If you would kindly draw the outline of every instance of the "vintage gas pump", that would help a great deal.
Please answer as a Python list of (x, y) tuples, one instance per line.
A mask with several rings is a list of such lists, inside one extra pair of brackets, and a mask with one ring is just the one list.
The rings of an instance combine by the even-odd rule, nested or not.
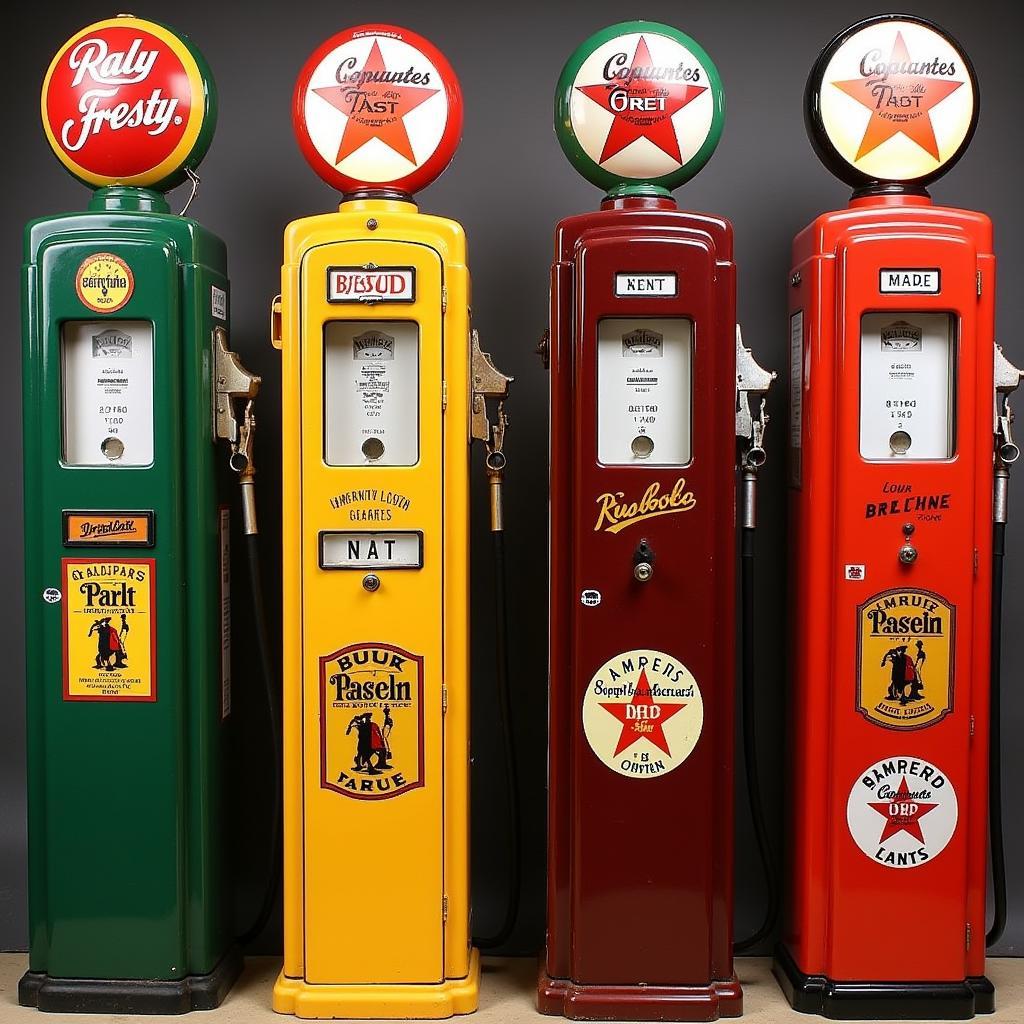
[(856, 190), (847, 209), (821, 215), (794, 242), (790, 295), (790, 466), (793, 567), (791, 845), (788, 918), (774, 971), (794, 1008), (835, 1018), (963, 1019), (994, 1009), (993, 985), (985, 978), (986, 828), (990, 735), (990, 648), (998, 652), (998, 620), (992, 618), (993, 544), (1005, 523), (1007, 466), (1017, 458), (1007, 397), (1021, 379), (993, 341), (995, 267), (991, 222), (982, 213), (934, 206), (925, 188), (957, 161), (969, 144), (978, 116), (978, 82), (968, 57), (950, 35), (923, 19), (891, 14), (862, 21), (838, 35), (819, 56), (807, 84), (806, 117), (813, 146), (828, 168)]
[(736, 437), (739, 428), (751, 527), (756, 469), (763, 462), (764, 396), (773, 375), (760, 369), (741, 343), (736, 320), (732, 227), (723, 217), (679, 211), (669, 191), (693, 177), (712, 155), (723, 125), (723, 93), (716, 68), (702, 48), (678, 30), (652, 22), (629, 22), (608, 27), (584, 42), (568, 61), (557, 87), (555, 130), (576, 170), (607, 192), (599, 212), (566, 218), (557, 226), (551, 284), (550, 334), (541, 351), (549, 355), (551, 378), (549, 881), (547, 948), (539, 983), (540, 1012), (578, 1019), (708, 1020), (741, 1013), (742, 995), (732, 964)]
[(224, 243), (196, 222), (171, 212), (163, 192), (190, 178), (208, 148), (216, 117), (216, 95), (207, 64), (189, 41), (163, 25), (122, 15), (90, 25), (70, 38), (51, 63), (43, 85), (41, 111), (47, 137), (60, 162), (94, 191), (88, 210), (35, 220), (26, 229), (23, 274), (26, 635), (28, 688), (30, 968), (18, 987), (20, 1003), (51, 1011), (176, 1012), (217, 1006), (238, 974), (242, 960), (232, 940), (224, 881), (222, 759), (230, 697), (229, 509), (217, 481), (218, 440), (226, 440), (245, 487), (246, 531), (252, 533), (251, 401), (260, 385), (228, 349), (228, 288)]
[[(468, 592), (469, 444), (475, 438), (486, 442), (493, 497), (492, 529), (501, 529), (500, 499), (507, 379), (494, 368), (471, 332), (465, 235), (456, 222), (419, 213), (411, 196), (445, 170), (459, 141), (463, 107), (457, 79), (443, 55), (421, 36), (394, 26), (370, 25), (342, 31), (318, 47), (299, 74), (292, 115), (302, 151), (319, 175), (344, 194), (339, 211), (295, 221), (286, 228), (281, 296), (273, 302), (273, 340), (283, 360), (285, 852), (285, 962), (274, 991), (274, 1009), (304, 1017), (445, 1017), (477, 1008), (480, 960), (470, 941), (468, 850), (469, 603)], [(498, 401), (496, 421), (488, 421), (487, 400)]]

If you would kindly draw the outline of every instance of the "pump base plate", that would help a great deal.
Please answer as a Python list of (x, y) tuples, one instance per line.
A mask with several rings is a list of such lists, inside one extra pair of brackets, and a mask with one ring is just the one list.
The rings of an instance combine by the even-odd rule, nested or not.
[(540, 1013), (574, 1020), (665, 1021), (704, 1022), (726, 1017), (738, 1017), (742, 1015), (743, 1001), (741, 986), (735, 976), (727, 980), (715, 981), (705, 986), (608, 985), (578, 984), (569, 980), (548, 977), (542, 966), (539, 979), (537, 1007)]
[(220, 1005), (241, 973), (243, 962), (240, 950), (234, 946), (208, 975), (191, 975), (177, 980), (105, 979), (86, 979), (53, 977), (43, 972), (27, 971), (19, 981), (18, 1000), (21, 1006), (33, 1006), (44, 1012), (115, 1014), (180, 1014), (195, 1010), (210, 1010)]
[(282, 970), (273, 989), (273, 1008), (276, 1012), (292, 1014), (300, 1018), (401, 1019), (438, 1019), (475, 1012), (478, 1007), (480, 970), (479, 950), (472, 949), (468, 973), (465, 978), (449, 979), (437, 984), (311, 984), (300, 978), (286, 976)]
[(990, 1013), (995, 1011), (994, 986), (985, 976), (968, 978), (961, 982), (867, 982), (835, 981), (823, 975), (807, 975), (797, 966), (788, 948), (781, 944), (776, 948), (772, 970), (791, 1006), (798, 1012), (820, 1015), (833, 1020), (969, 1020), (977, 1014)]

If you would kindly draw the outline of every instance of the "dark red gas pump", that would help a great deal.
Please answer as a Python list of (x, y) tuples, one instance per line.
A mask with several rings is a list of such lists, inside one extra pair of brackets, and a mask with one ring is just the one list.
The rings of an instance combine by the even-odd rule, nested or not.
[[(790, 452), (792, 575), (792, 820), (787, 919), (774, 971), (794, 1008), (838, 1019), (963, 1019), (994, 1009), (994, 988), (985, 976), (986, 832), (992, 692), (998, 696), (998, 614), (993, 614), (993, 554), (1001, 549), (1008, 465), (1017, 459), (1007, 398), (1021, 378), (994, 343), (995, 264), (991, 222), (983, 213), (935, 206), (925, 188), (961, 157), (978, 120), (978, 82), (966, 53), (944, 30), (915, 16), (887, 15), (863, 21), (839, 34), (821, 53), (808, 80), (806, 115), (812, 144), (828, 168), (856, 189), (847, 209), (824, 214), (795, 238), (790, 283)], [(999, 873), (998, 803), (993, 804), (993, 860)]]
[(573, 54), (562, 73), (556, 96), (556, 133), (569, 159), (585, 177), (608, 192), (599, 211), (565, 219), (556, 228), (548, 344), (551, 378), (549, 879), (547, 948), (539, 983), (539, 1010), (576, 1019), (708, 1020), (741, 1013), (742, 997), (732, 960), (736, 432), (742, 426), (745, 473), (752, 483), (762, 459), (763, 396), (773, 375), (758, 368), (738, 339), (732, 228), (722, 217), (679, 211), (669, 191), (695, 175), (712, 154), (722, 129), (723, 95), (716, 68), (702, 48), (678, 30), (652, 22), (630, 22), (599, 31)]

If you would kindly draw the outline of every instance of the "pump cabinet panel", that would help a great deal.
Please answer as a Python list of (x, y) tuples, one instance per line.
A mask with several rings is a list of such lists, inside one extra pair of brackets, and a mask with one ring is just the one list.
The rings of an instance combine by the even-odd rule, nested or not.
[[(660, 1013), (685, 993), (735, 1014), (742, 998), (732, 970), (730, 912), (734, 653), (735, 300), (730, 227), (717, 218), (658, 208), (604, 211), (562, 221), (555, 241), (560, 257), (552, 269), (552, 342), (551, 689), (549, 930), (539, 1001), (544, 1012), (565, 1013), (577, 996), (600, 1014), (650, 1011)], [(693, 817), (716, 824), (694, 830)], [(690, 816), (671, 811), (685, 805)]]
[[(217, 514), (211, 370), (213, 326), (225, 326), (226, 307), (215, 320), (212, 295), (227, 296), (223, 245), (191, 221), (155, 214), (89, 213), (35, 222), (29, 229), (25, 272), (26, 566), (29, 762), (31, 970), (55, 979), (174, 979), (211, 973), (230, 946), (219, 837), (224, 812), (220, 760), (230, 677), (223, 658), (221, 579), (227, 519)], [(113, 312), (104, 312), (103, 299), (120, 289), (129, 293)]]
[[(444, 609), (444, 461), (442, 263), (436, 250), (418, 243), (339, 241), (310, 248), (302, 258), (300, 284), (304, 297), (301, 350), (303, 467), (302, 566), (305, 615), (303, 633), (304, 821), (316, 842), (306, 842), (303, 855), (307, 948), (305, 976), (309, 983), (441, 983), (445, 977), (441, 894), (444, 890), (443, 614), (415, 614), (416, 609)], [(402, 304), (331, 303), (332, 281), (339, 267), (364, 265), (370, 260), (378, 266), (408, 268), (415, 298)], [(338, 921), (364, 903), (375, 920), (401, 923), (384, 945), (367, 941), (364, 928), (338, 928)], [(357, 850), (385, 852), (401, 868), (368, 885), (350, 866)], [(369, 591), (363, 580), (371, 572), (380, 580), (379, 591)]]

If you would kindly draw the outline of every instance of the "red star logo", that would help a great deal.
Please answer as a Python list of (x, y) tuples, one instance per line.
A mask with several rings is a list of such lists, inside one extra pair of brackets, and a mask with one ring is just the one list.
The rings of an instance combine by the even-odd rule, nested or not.
[[(874, 76), (832, 83), (838, 88), (872, 112), (855, 159), (859, 160), (896, 134), (901, 133), (925, 150), (937, 161), (940, 157), (931, 117), (928, 112), (960, 87), (964, 83), (941, 80), (920, 74), (892, 73), (885, 82)], [(912, 64), (902, 33), (898, 33), (887, 64)]]
[(641, 35), (626, 80), (616, 79), (610, 82), (576, 87), (579, 91), (614, 115), (599, 162), (603, 163), (641, 137), (645, 138), (679, 163), (683, 162), (672, 118), (680, 110), (705, 91), (707, 87), (661, 80), (634, 78), (634, 72), (642, 73), (654, 67), (645, 39)]
[(335, 160), (336, 165), (374, 138), (379, 139), (412, 164), (417, 163), (403, 118), (440, 90), (413, 86), (394, 82), (377, 82), (369, 80), (374, 73), (380, 74), (388, 72), (376, 38), (365, 63), (355, 80), (348, 83), (317, 88), (311, 90), (347, 117), (347, 121)]
[(653, 698), (644, 668), (640, 674), (632, 700), (627, 704), (601, 702), (601, 706), (623, 724), (614, 754), (617, 755), (642, 738), (646, 738), (670, 757), (671, 751), (664, 733), (664, 724), (685, 707), (687, 703), (656, 703)]
[(884, 802), (869, 802), (870, 807), (887, 819), (880, 837), (879, 843), (900, 832), (905, 832), (924, 844), (924, 839), (920, 824), (920, 819), (935, 808), (938, 804), (915, 801), (911, 797), (905, 775), (893, 800)]

